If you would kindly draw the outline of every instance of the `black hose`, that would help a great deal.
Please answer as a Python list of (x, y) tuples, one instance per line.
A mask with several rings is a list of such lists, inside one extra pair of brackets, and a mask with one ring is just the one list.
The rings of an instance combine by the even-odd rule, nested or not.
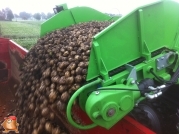
[(173, 75), (170, 81), (173, 83), (176, 83), (178, 78), (179, 78), (179, 65), (176, 71)]
[(156, 78), (161, 82), (166, 84), (166, 87), (161, 91), (164, 92), (171, 86), (176, 83), (178, 78), (179, 78), (179, 65), (177, 69), (175, 72), (172, 76), (170, 80), (169, 81), (165, 81), (165, 80), (158, 76), (154, 73), (153, 69), (150, 69), (151, 75), (152, 73), (155, 77)]
[(158, 75), (154, 73), (153, 69), (150, 69), (150, 73), (154, 75), (156, 79), (157, 78), (162, 84), (172, 84), (171, 81), (172, 80), (167, 81), (162, 78), (158, 76), (156, 76)]
[(150, 69), (150, 73), (154, 75), (156, 79), (157, 78), (161, 83), (165, 83), (166, 81), (160, 77), (155, 74), (153, 70), (154, 69)]

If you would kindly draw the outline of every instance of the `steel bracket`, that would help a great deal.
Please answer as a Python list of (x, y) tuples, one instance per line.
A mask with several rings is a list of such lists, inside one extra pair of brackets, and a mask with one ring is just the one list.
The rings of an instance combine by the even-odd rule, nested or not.
[(131, 64), (127, 64), (125, 65), (128, 71), (130, 72), (127, 79), (128, 80), (132, 78), (135, 82), (137, 79), (137, 72), (134, 66), (130, 65)]
[(170, 59), (173, 55), (175, 58), (175, 53), (174, 52), (170, 52), (168, 53), (167, 53), (164, 55), (156, 59), (156, 64), (157, 70), (160, 70), (169, 66), (174, 62), (174, 58), (173, 61), (170, 61)]

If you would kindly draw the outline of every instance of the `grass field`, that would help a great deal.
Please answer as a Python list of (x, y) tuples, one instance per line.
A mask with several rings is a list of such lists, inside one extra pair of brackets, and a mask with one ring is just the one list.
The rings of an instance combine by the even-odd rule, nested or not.
[(7, 21), (0, 21), (0, 36), (3, 37), (9, 38), (14, 41), (18, 43), (20, 45), (27, 49), (29, 49), (36, 43), (38, 38), (39, 38), (40, 32), (40, 26), (42, 22), (42, 21), (11, 21), (13, 22)]

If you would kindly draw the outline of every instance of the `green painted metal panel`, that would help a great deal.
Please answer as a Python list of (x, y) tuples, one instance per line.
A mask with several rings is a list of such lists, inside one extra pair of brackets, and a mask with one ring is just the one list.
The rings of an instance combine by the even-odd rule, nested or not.
[(115, 20), (119, 17), (117, 17), (113, 18), (94, 9), (87, 7), (75, 7), (68, 10), (64, 10), (60, 12), (48, 20), (44, 22), (41, 26), (40, 37), (41, 35), (41, 37), (47, 33), (52, 32), (54, 30), (64, 28), (69, 26), (75, 24), (82, 22), (97, 21), (104, 21), (112, 19)]
[[(156, 50), (163, 47), (173, 48), (177, 46), (178, 39), (179, 21), (179, 3), (173, 1), (167, 0), (158, 2), (138, 8), (129, 14), (121, 18), (116, 21), (93, 38), (93, 44), (90, 56), (90, 62), (88, 67), (88, 71), (87, 80), (90, 80), (98, 76), (102, 76), (104, 79), (108, 77), (103, 77), (102, 67), (105, 67), (107, 72), (108, 72), (114, 69), (132, 61), (141, 57), (145, 57), (146, 61), (151, 61), (151, 53)], [(100, 54), (96, 54), (96, 46), (98, 46), (98, 50), (100, 50)]]
[(75, 7), (77, 8), (73, 8), (70, 10), (72, 14), (75, 19), (76, 24), (77, 23), (84, 22), (88, 22), (94, 20), (103, 21), (111, 19), (111, 17), (96, 10), (88, 7)]
[(148, 47), (150, 52), (151, 52), (160, 48), (164, 46), (164, 42), (165, 42), (164, 38), (165, 34), (165, 29), (164, 16), (166, 16), (162, 13), (164, 12), (163, 3), (157, 3), (157, 4), (150, 6), (146, 7), (143, 12), (144, 26), (144, 39)]
[(75, 22), (71, 14), (70, 10), (65, 10), (63, 11), (62, 11), (57, 14), (46, 21), (41, 25), (41, 29), (40, 34), (41, 37), (48, 33), (57, 29), (59, 29), (70, 26), (70, 25), (75, 24)]
[[(86, 112), (90, 118), (94, 123), (107, 129), (109, 129), (120, 120), (133, 109), (135, 103), (134, 100), (138, 99), (140, 96), (140, 91), (132, 91), (135, 89), (139, 90), (138, 89), (138, 87), (136, 85), (135, 87), (129, 86), (130, 89), (132, 87), (133, 89), (127, 91), (121, 90), (118, 89), (123, 89), (127, 88), (127, 86), (119, 85), (113, 85), (115, 86), (111, 86), (104, 88), (106, 90), (101, 90), (99, 89), (100, 94), (97, 95), (93, 92), (87, 99), (85, 107), (86, 108)], [(114, 110), (115, 111), (114, 115), (110, 116), (109, 117), (108, 113), (110, 110)], [(114, 90), (109, 90), (112, 89)]]
[[(94, 41), (98, 42), (101, 52), (101, 58), (102, 58), (107, 69), (109, 71), (124, 64), (137, 58), (140, 57), (139, 46), (134, 45), (139, 43), (138, 37), (139, 33), (137, 27), (137, 13), (133, 13), (124, 19), (120, 19), (115, 22), (110, 26), (99, 34), (94, 37)], [(97, 66), (96, 65), (98, 64), (93, 64), (89, 63), (87, 80), (93, 78), (96, 76), (100, 74), (100, 73)], [(96, 60), (91, 58), (96, 56), (91, 55), (95, 52), (93, 52), (94, 49), (90, 50), (92, 51), (90, 57), (90, 61), (94, 61)], [(95, 72), (98, 72), (98, 74), (95, 74)], [(120, 25), (117, 24), (120, 22)], [(136, 50), (137, 48), (137, 51), (133, 51)], [(130, 54), (133, 53), (132, 55)], [(102, 37), (101, 35), (102, 33)]]
[(166, 1), (164, 5), (165, 11), (165, 19), (164, 17), (165, 21), (164, 19), (165, 25), (165, 43), (171, 45), (169, 46), (173, 46), (175, 41), (176, 38), (177, 40), (177, 36), (179, 37), (177, 34), (177, 33), (179, 29), (179, 3), (174, 2)]

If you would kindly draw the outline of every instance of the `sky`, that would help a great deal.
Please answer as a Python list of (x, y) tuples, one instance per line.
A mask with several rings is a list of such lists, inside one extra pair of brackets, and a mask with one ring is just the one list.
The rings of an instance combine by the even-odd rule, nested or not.
[(19, 12), (24, 11), (28, 12), (33, 14), (39, 12), (39, 13), (43, 12), (45, 13), (49, 12), (53, 12), (53, 7), (54, 9), (55, 5), (59, 5), (65, 3), (67, 4), (68, 8), (70, 8), (78, 6), (87, 6), (93, 8), (102, 12), (118, 14), (125, 14), (140, 6), (154, 2), (158, 1), (160, 0), (3, 0), (3, 2), (0, 2), (0, 9), (7, 7), (9, 7), (13, 12), (14, 13), (19, 14)]
[(159, 0), (0, 0), (0, 9), (7, 7), (9, 7), (13, 12), (14, 13), (19, 14), (19, 12), (24, 11), (34, 14), (34, 13), (41, 12), (47, 13), (48, 12), (53, 12), (53, 7), (54, 9), (55, 5), (59, 5), (65, 3), (67, 4), (68, 8), (70, 8), (78, 6), (87, 6), (98, 10), (102, 12), (112, 13), (119, 14), (123, 14), (132, 10), (139, 6), (149, 3), (154, 2)]

